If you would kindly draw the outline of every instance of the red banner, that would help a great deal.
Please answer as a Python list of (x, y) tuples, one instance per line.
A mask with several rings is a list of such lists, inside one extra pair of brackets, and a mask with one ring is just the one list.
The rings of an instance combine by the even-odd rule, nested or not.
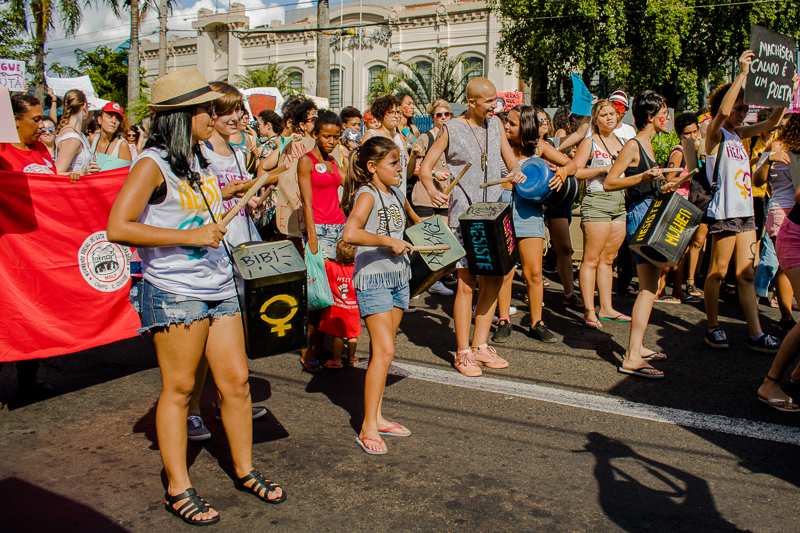
[(105, 234), (109, 212), (128, 172), (127, 168), (85, 176), (73, 185), (68, 177), (10, 172), (0, 172), (0, 254), (0, 362), (49, 357), (75, 352), (134, 336), (140, 320), (128, 300), (130, 281), (130, 249), (106, 241)]

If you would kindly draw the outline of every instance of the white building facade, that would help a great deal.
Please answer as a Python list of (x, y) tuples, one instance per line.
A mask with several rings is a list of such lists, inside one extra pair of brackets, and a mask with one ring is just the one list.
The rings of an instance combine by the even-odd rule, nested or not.
[[(463, 57), (482, 75), (491, 80), (500, 92), (523, 90), (516, 74), (509, 74), (504, 66), (497, 65), (496, 48), (501, 28), (499, 20), (488, 10), (485, 0), (455, 2), (444, 0), (439, 2), (404, 6), (361, 5), (357, 2), (344, 3), (338, 10), (331, 1), (330, 27), (356, 28), (356, 35), (331, 36), (330, 108), (337, 111), (346, 105), (366, 110), (367, 94), (377, 75), (384, 70), (401, 68), (400, 61), (415, 65), (418, 71), (431, 70), (433, 49), (446, 47), (451, 57)], [(216, 13), (203, 9), (198, 12), (198, 20), (192, 24), (198, 35), (186, 38), (170, 37), (167, 49), (167, 71), (194, 66), (210, 81), (216, 80), (234, 82), (248, 70), (274, 63), (287, 71), (294, 87), (303, 87), (306, 94), (316, 94), (317, 63), (316, 59), (317, 33), (316, 8), (286, 11), (286, 25), (278, 21), (249, 33), (249, 20), (244, 5), (233, 3), (228, 13)], [(155, 80), (158, 70), (158, 44), (143, 39), (141, 48), (147, 81)], [(373, 5), (382, 0), (369, 0)]]

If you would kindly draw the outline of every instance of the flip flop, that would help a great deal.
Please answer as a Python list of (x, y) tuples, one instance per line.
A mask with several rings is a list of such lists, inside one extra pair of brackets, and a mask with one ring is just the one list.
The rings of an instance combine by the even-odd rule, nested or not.
[(682, 299), (682, 302), (687, 303), (698, 303), (702, 301), (699, 297), (695, 296), (696, 295), (689, 294)]
[(657, 352), (651, 352), (651, 353), (644, 356), (642, 356), (642, 359), (646, 361), (661, 361), (666, 359), (667, 358), (666, 354)]
[(791, 397), (789, 397), (788, 400), (772, 399), (766, 399), (759, 395), (758, 398), (759, 401), (778, 411), (782, 412), (795, 413), (800, 412), (800, 408), (792, 409), (778, 406), (781, 404), (788, 405), (794, 404)]
[(664, 373), (658, 374), (650, 374), (642, 371), (645, 370), (656, 370), (655, 368), (648, 366), (641, 367), (637, 369), (628, 369), (621, 366), (618, 368), (618, 372), (645, 378), (654, 379), (660, 379), (665, 377)]
[[(379, 434), (382, 435), (400, 437), (407, 437), (411, 435), (411, 431), (407, 428), (397, 423), (391, 423), (388, 427), (383, 430), (379, 430)], [(404, 430), (406, 433), (396, 433), (389, 431), (393, 429), (397, 429)]]
[(613, 317), (599, 317), (600, 322), (601, 321), (606, 321), (625, 322), (629, 322), (632, 320), (631, 317), (623, 314), (618, 314), (617, 316)]
[(654, 301), (657, 303), (677, 304), (681, 304), (681, 300), (675, 297), (666, 295)]
[(323, 365), (325, 368), (334, 369), (342, 369), (343, 365), (341, 361), (337, 361), (333, 359), (331, 359), (326, 361)]
[(323, 366), (318, 360), (306, 362), (301, 359), (300, 361), (305, 372), (314, 373), (323, 372)]
[(602, 330), (603, 328), (599, 321), (588, 321), (584, 319), (583, 321), (584, 325), (585, 328), (589, 329), (598, 330)]
[(355, 441), (363, 450), (365, 452), (372, 455), (378, 455), (387, 454), (389, 450), (385, 451), (376, 451), (372, 450), (365, 445), (363, 441), (367, 441), (367, 440), (382, 444), (385, 442), (381, 439), (375, 439), (367, 437), (366, 436), (363, 440), (356, 436)]

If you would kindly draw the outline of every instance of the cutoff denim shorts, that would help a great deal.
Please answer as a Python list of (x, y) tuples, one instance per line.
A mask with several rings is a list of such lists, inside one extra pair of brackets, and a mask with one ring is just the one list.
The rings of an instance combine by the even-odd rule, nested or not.
[(356, 296), (359, 308), (360, 316), (363, 318), (373, 315), (390, 311), (395, 307), (405, 309), (409, 307), (410, 292), (409, 283), (406, 283), (394, 288), (377, 288), (362, 290), (356, 289)]
[(130, 301), (140, 318), (141, 327), (136, 334), (143, 334), (153, 329), (181, 323), (188, 326), (195, 321), (210, 317), (215, 319), (227, 315), (235, 315), (240, 312), (239, 302), (236, 296), (220, 301), (206, 301), (196, 298), (174, 294), (157, 288), (141, 278), (135, 278), (130, 290)]
[(332, 260), (336, 260), (336, 249), (338, 241), (342, 239), (344, 224), (315, 224), (315, 228), (317, 236), (319, 248), (322, 250), (323, 258)]
[(522, 198), (512, 190), (503, 189), (500, 200), (502, 202), (511, 203), (515, 235), (518, 238), (527, 238), (534, 237), (543, 239), (545, 236), (545, 227), (541, 203), (539, 204)]
[[(652, 202), (652, 199), (646, 199), (632, 204), (628, 212), (626, 222), (626, 238), (629, 245), (633, 239), (640, 224), (648, 210)], [(630, 252), (634, 255), (635, 263), (636, 265), (643, 264), (651, 264), (644, 257), (633, 251)]]

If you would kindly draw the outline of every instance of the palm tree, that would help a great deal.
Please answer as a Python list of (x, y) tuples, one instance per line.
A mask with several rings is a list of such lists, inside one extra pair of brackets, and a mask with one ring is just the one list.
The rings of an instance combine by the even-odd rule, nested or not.
[(465, 103), (465, 88), (470, 79), (480, 74), (480, 67), (468, 64), (466, 58), (455, 58), (449, 57), (447, 48), (435, 48), (432, 54), (433, 61), (430, 72), (421, 71), (417, 66), (404, 61), (399, 62), (409, 71), (401, 74), (401, 82), (413, 98), (416, 105), (421, 109), (426, 109), (431, 103), (440, 98), (453, 103)]
[(284, 95), (302, 94), (306, 90), (305, 87), (292, 87), (292, 81), (287, 71), (274, 63), (258, 68), (247, 69), (247, 73), (243, 76), (236, 76), (236, 80), (234, 84), (241, 89), (253, 89), (257, 87), (275, 87)]
[[(67, 36), (74, 35), (82, 21), (82, 8), (92, 6), (92, 0), (57, 0), (29, 0), (29, 6), (33, 15), (35, 32), (32, 41), (34, 49), (35, 67), (34, 78), (35, 94), (42, 101), (45, 95), (44, 78), (45, 67), (44, 63), (47, 32), (55, 28), (56, 12), (58, 13), (61, 27)], [(20, 13), (27, 29), (27, 19), (25, 14), (26, 0), (9, 0), (9, 8), (16, 13)], [(106, 5), (110, 7), (116, 16), (119, 17), (119, 0), (99, 0)]]
[(397, 70), (384, 70), (377, 75), (373, 84), (370, 88), (367, 97), (367, 104), (370, 105), (373, 101), (379, 97), (394, 93), (405, 89), (404, 80), (406, 75), (403, 71)]

